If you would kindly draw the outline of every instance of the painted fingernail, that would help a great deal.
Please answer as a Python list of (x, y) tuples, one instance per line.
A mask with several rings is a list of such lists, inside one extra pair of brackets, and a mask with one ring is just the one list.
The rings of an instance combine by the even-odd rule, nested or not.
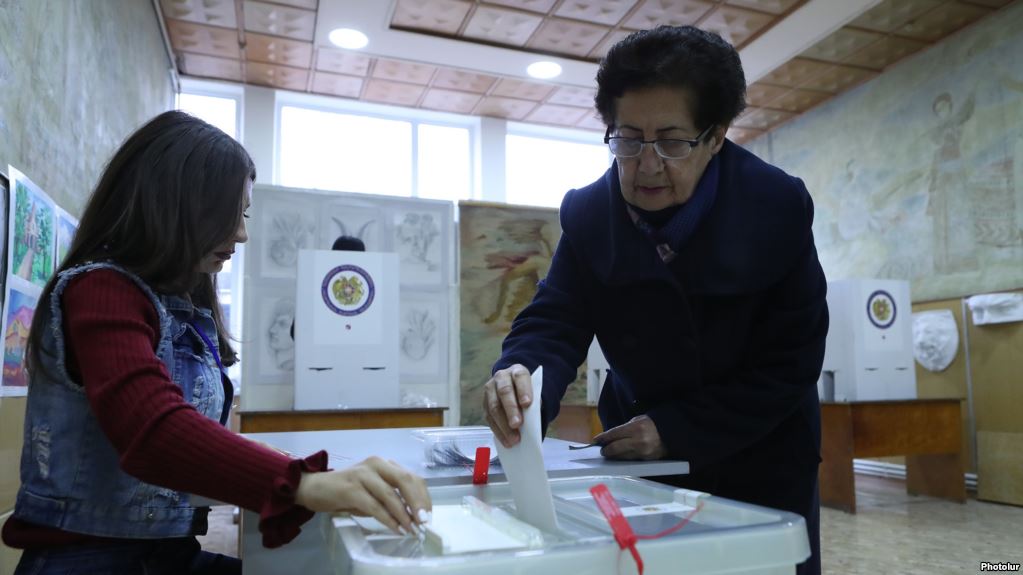
[(519, 422), (519, 417), (517, 416), (513, 416), (510, 420), (511, 425), (517, 425)]
[(419, 509), (417, 516), (421, 523), (429, 523), (432, 519), (432, 513), (425, 509)]

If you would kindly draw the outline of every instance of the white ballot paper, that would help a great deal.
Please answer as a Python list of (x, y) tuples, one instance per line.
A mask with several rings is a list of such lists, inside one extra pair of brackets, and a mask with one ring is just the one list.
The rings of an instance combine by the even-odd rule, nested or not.
[(496, 446), (502, 468), (509, 482), (518, 518), (546, 532), (553, 533), (560, 532), (555, 515), (552, 496), (543, 460), (542, 451), (541, 417), (542, 365), (532, 375), (532, 404), (523, 411), (523, 423), (520, 429), (521, 441), (513, 447), (507, 449), (498, 441)]

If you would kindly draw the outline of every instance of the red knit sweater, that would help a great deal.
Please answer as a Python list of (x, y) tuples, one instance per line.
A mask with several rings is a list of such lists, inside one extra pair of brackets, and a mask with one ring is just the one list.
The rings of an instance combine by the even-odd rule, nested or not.
[[(73, 279), (63, 292), (63, 306), (68, 372), (83, 387), (99, 425), (120, 455), (121, 469), (142, 481), (230, 503), (259, 513), (264, 546), (277, 547), (293, 539), (313, 513), (293, 502), (302, 471), (325, 471), (328, 457), (323, 450), (302, 460), (293, 459), (239, 436), (198, 412), (186, 401), (155, 352), (160, 336), (158, 315), (150, 300), (129, 278), (113, 270), (95, 270)], [(2, 534), (5, 545), (25, 549), (102, 541), (106, 539), (39, 526), (12, 518), (5, 523)]]

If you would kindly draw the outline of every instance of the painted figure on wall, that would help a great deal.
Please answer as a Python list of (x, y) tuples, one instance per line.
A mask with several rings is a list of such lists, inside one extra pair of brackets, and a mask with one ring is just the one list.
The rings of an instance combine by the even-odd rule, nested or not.
[(932, 101), (932, 110), (938, 122), (937, 129), (931, 134), (937, 145), (932, 162), (927, 213), (932, 219), (934, 271), (942, 274), (971, 271), (977, 269), (976, 234), (971, 204), (972, 195), (968, 183), (967, 167), (962, 157), (961, 142), (963, 126), (974, 114), (974, 98), (972, 93), (956, 111), (951, 93), (943, 92)]
[[(519, 222), (507, 222), (501, 225), (509, 234), (535, 238), (535, 248), (531, 251), (516, 253), (505, 253), (499, 252), (486, 255), (487, 268), (504, 270), (498, 279), (498, 296), (492, 312), (483, 319), (484, 323), (493, 324), (501, 318), (501, 313), (505, 313), (504, 321), (511, 322), (521, 309), (530, 302), (536, 291), (537, 282), (545, 276), (550, 266), (553, 253), (550, 224), (541, 220), (527, 220)], [(512, 285), (517, 288), (509, 301), (508, 297)]]

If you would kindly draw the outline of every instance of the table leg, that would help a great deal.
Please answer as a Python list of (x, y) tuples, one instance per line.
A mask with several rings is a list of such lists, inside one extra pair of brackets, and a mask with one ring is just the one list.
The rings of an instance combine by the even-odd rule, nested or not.
[(966, 498), (965, 481), (962, 457), (961, 453), (946, 454), (906, 455), (907, 493), (914, 495), (926, 495), (965, 503)]
[(819, 468), (820, 497), (821, 505), (840, 509), (849, 513), (856, 513), (856, 502), (853, 463), (854, 444), (851, 411), (848, 405), (824, 405), (822, 409), (822, 444), (821, 453), (822, 461)]

